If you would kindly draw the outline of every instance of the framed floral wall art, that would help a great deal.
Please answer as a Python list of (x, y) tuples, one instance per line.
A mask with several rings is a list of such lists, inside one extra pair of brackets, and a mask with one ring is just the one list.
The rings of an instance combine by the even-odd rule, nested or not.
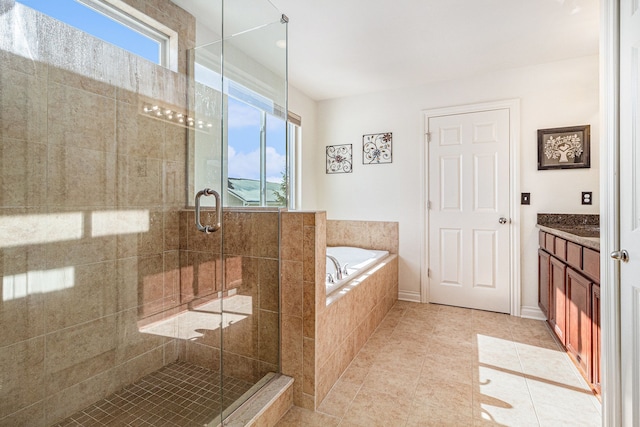
[(559, 169), (586, 168), (590, 168), (590, 125), (547, 129), (542, 129), (538, 130), (538, 170)]
[(345, 144), (341, 145), (326, 146), (326, 174), (348, 173), (352, 173), (352, 144)]
[(392, 163), (392, 133), (390, 132), (385, 133), (371, 134), (363, 135), (363, 164), (373, 164)]

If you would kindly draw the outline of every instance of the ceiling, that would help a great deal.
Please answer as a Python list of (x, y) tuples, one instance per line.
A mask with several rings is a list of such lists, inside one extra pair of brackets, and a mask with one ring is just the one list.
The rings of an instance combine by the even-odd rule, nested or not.
[(289, 80), (292, 85), (317, 100), (419, 85), (435, 81), (455, 79), (495, 70), (548, 62), (598, 53), (599, 33), (599, 0), (314, 0), (271, 0), (274, 5), (289, 17)]
[[(421, 85), (436, 81), (451, 80), (501, 69), (525, 66), (596, 54), (599, 46), (599, 0), (303, 0), (270, 0), (272, 4), (289, 18), (288, 39), (289, 83), (315, 100), (320, 100)], [(177, 3), (191, 3), (195, 1), (173, 0)]]

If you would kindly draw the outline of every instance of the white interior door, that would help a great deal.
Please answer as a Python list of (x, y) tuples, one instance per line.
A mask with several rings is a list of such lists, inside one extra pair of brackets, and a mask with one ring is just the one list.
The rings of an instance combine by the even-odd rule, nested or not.
[(429, 298), (430, 302), (506, 313), (510, 313), (510, 254), (509, 185), (510, 181), (509, 166), (509, 108), (486, 111), (429, 117), (427, 127), (430, 135), (429, 150)]
[(620, 4), (620, 184), (620, 244), (629, 254), (629, 262), (621, 262), (620, 277), (620, 300), (622, 411), (622, 425), (627, 426), (640, 426), (640, 420), (640, 137), (640, 117), (638, 111), (640, 96), (640, 17), (638, 0), (622, 0)]

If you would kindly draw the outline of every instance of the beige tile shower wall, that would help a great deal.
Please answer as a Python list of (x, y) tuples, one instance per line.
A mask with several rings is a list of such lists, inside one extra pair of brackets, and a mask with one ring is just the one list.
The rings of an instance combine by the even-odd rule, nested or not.
[[(159, 313), (179, 302), (179, 208), (184, 206), (186, 129), (142, 116), (139, 109), (143, 100), (186, 107), (185, 76), (173, 73), (56, 22), (17, 3), (0, 16), (0, 146), (0, 218), (5, 232), (0, 240), (0, 271), (3, 297), (0, 306), (0, 324), (12, 326), (0, 330), (0, 425), (48, 426), (178, 357), (175, 341), (165, 337), (141, 334), (138, 329), (139, 317)], [(169, 0), (153, 1), (157, 11), (144, 7), (155, 19), (170, 26), (177, 17)], [(194, 19), (185, 15), (178, 29), (184, 48), (193, 46)]]
[[(279, 304), (279, 262), (279, 212), (270, 211), (225, 209), (223, 213), (223, 229), (219, 232), (208, 234), (197, 231), (194, 224), (195, 219), (193, 210), (181, 211), (180, 255), (181, 279), (180, 283), (181, 310), (198, 309), (198, 305), (215, 301), (225, 313), (240, 314), (245, 318), (236, 318), (221, 331), (216, 325), (199, 331), (203, 336), (180, 343), (180, 359), (210, 369), (219, 370), (221, 361), (225, 375), (252, 382), (262, 378), (267, 372), (278, 372)], [(203, 209), (201, 219), (204, 224), (215, 223), (214, 211)], [(238, 306), (238, 300), (242, 300), (243, 306)], [(223, 271), (226, 278), (222, 282)], [(230, 289), (232, 296), (228, 298)]]
[(327, 220), (327, 246), (348, 246), (379, 250), (385, 250), (394, 254), (398, 254), (399, 239), (398, 222), (362, 221), (340, 220)]

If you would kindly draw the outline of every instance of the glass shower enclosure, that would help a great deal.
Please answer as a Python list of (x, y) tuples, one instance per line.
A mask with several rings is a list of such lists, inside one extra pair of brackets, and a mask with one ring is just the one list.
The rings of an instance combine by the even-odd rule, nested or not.
[(266, 0), (219, 1), (210, 7), (208, 41), (196, 48), (194, 13), (177, 7), (178, 1), (158, 1), (143, 11), (178, 33), (175, 62), (168, 68), (148, 61), (13, 0), (0, 0), (0, 339), (0, 425), (52, 426), (65, 425), (217, 425), (280, 372), (279, 215), (286, 202), (286, 154), (287, 20)]

